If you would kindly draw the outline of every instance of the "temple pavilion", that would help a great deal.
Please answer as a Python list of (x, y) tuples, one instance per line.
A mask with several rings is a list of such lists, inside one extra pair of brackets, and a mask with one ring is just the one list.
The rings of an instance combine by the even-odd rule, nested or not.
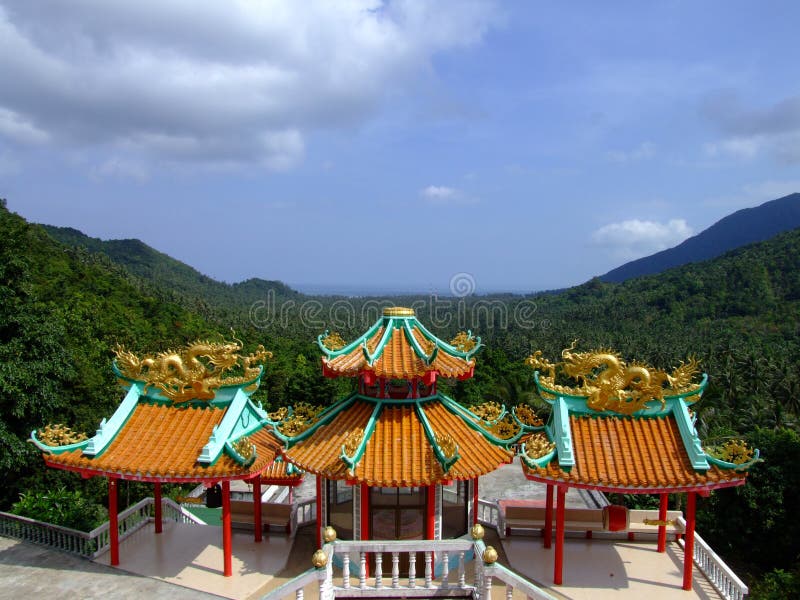
[(412, 309), (395, 307), (385, 309), (382, 316), (361, 336), (346, 344), (338, 334), (323, 334), (317, 339), (323, 355), (322, 368), (325, 377), (356, 377), (357, 390), (323, 410), (305, 406), (269, 415), (275, 425), (275, 435), (284, 443), (283, 458), (317, 477), (317, 537), (326, 525), (333, 525), (341, 538), (359, 540), (401, 540), (454, 538), (465, 534), (477, 517), (478, 478), (513, 460), (511, 446), (530, 430), (493, 404), (469, 410), (442, 393), (438, 386), (439, 378), (466, 379), (474, 376), (475, 354), (481, 347), (480, 339), (463, 332), (449, 343), (437, 338), (418, 321)]
[(109, 420), (102, 421), (94, 437), (74, 435), (62, 426), (50, 426), (32, 433), (32, 441), (42, 450), (45, 463), (51, 467), (78, 472), (84, 477), (100, 476), (107, 477), (111, 565), (119, 565), (118, 502), (118, 484), (120, 480), (152, 482), (154, 486), (155, 534), (162, 533), (161, 502), (161, 484), (170, 482), (179, 483), (195, 482), (210, 487), (221, 484), (224, 575), (230, 577), (232, 545), (230, 501), (230, 481), (245, 480), (253, 484), (255, 531), (255, 542), (261, 542), (261, 484), (294, 485), (301, 483), (302, 473), (280, 458), (281, 443), (267, 426), (266, 413), (249, 399), (257, 389), (264, 372), (263, 362), (271, 355), (261, 346), (251, 355), (243, 356), (241, 343), (197, 341), (182, 349), (141, 358), (119, 346), (112, 368), (127, 395)]
[[(547, 484), (544, 547), (551, 546), (554, 487), (556, 492), (554, 583), (562, 584), (565, 498), (568, 487), (591, 489), (611, 493), (660, 495), (660, 504), (658, 525), (658, 552), (665, 552), (668, 493), (687, 494), (683, 589), (691, 590), (696, 495), (707, 496), (712, 490), (745, 484), (746, 470), (758, 460), (758, 451), (749, 449), (741, 442), (732, 440), (711, 451), (704, 449), (695, 427), (696, 416), (691, 408), (700, 398), (707, 384), (707, 375), (695, 383), (699, 365), (693, 358), (669, 373), (637, 363), (628, 364), (613, 350), (574, 352), (574, 345), (562, 352), (562, 361), (553, 364), (537, 352), (526, 360), (535, 370), (535, 380), (539, 394), (551, 407), (551, 417), (543, 431), (532, 434), (521, 446), (520, 455), (525, 478)], [(604, 515), (608, 529), (625, 531), (628, 525), (623, 507), (610, 506)]]

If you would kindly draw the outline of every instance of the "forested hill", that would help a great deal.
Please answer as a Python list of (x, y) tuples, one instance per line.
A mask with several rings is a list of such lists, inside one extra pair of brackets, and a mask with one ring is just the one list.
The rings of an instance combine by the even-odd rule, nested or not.
[(46, 225), (42, 225), (50, 236), (63, 244), (78, 248), (82, 247), (94, 254), (103, 254), (135, 275), (190, 299), (200, 299), (213, 305), (232, 308), (250, 305), (257, 300), (263, 300), (270, 290), (277, 296), (284, 298), (299, 297), (298, 293), (279, 281), (271, 281), (255, 278), (231, 285), (217, 281), (201, 273), (192, 267), (165, 254), (136, 239), (110, 240), (106, 241), (88, 236), (76, 229)]
[(627, 263), (610, 271), (599, 278), (604, 281), (617, 283), (639, 276), (658, 273), (680, 265), (712, 259), (728, 251), (750, 243), (766, 240), (779, 233), (800, 227), (800, 193), (796, 193), (768, 202), (757, 207), (743, 209), (725, 217), (707, 229), (672, 248)]

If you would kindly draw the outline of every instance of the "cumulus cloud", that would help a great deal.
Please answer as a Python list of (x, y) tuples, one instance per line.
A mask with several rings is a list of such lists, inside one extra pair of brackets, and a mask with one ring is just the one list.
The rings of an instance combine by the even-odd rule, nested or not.
[(656, 153), (656, 147), (654, 143), (649, 141), (645, 141), (635, 148), (628, 151), (616, 150), (607, 152), (605, 157), (612, 162), (623, 163), (634, 162), (649, 159), (654, 157)]
[(789, 97), (767, 106), (751, 108), (744, 106), (737, 94), (721, 93), (707, 99), (703, 106), (703, 113), (718, 129), (724, 137), (705, 146), (706, 153), (712, 157), (727, 156), (739, 159), (752, 159), (766, 155), (783, 164), (800, 164), (800, 95)]
[(604, 225), (592, 233), (591, 240), (594, 245), (607, 248), (617, 257), (627, 259), (638, 258), (674, 246), (692, 235), (693, 231), (684, 219), (672, 219), (665, 223), (646, 220), (633, 219)]
[(477, 204), (479, 199), (466, 194), (458, 189), (446, 186), (430, 185), (420, 191), (420, 195), (428, 202), (432, 204), (460, 204), (464, 205), (469, 204)]
[(277, 0), (270, 2), (243, 0), (232, 3), (199, 3), (186, 0), (146, 0), (118, 3), (97, 0), (18, 2), (0, 1), (0, 79), (14, 84), (0, 87), (0, 136), (18, 143), (51, 143), (66, 147), (111, 147), (115, 153), (131, 153), (150, 160), (210, 164), (260, 164), (269, 169), (287, 169), (302, 160), (308, 133), (321, 128), (349, 127), (362, 122), (378, 111), (388, 91), (397, 92), (431, 71), (435, 53), (477, 43), (494, 21), (494, 9), (487, 1), (439, 2), (352, 0), (344, 2)]

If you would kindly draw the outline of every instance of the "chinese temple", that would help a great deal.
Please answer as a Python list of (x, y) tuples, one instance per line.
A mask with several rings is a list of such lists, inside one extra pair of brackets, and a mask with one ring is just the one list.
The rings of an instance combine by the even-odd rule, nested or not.
[(78, 472), (84, 477), (100, 476), (108, 478), (111, 565), (119, 565), (118, 512), (118, 483), (122, 480), (152, 482), (154, 486), (155, 534), (162, 533), (161, 500), (161, 483), (201, 483), (209, 488), (221, 483), (224, 574), (230, 577), (232, 545), (230, 502), (230, 481), (244, 479), (253, 485), (256, 542), (261, 542), (261, 484), (296, 485), (302, 480), (302, 473), (279, 459), (281, 443), (266, 425), (266, 413), (249, 398), (257, 389), (264, 372), (263, 362), (271, 355), (261, 346), (251, 355), (243, 356), (241, 343), (198, 341), (179, 351), (170, 351), (141, 358), (121, 347), (117, 349), (112, 369), (127, 395), (111, 417), (103, 420), (94, 436), (76, 435), (62, 426), (50, 426), (32, 433), (32, 440), (42, 452), (47, 466)]
[[(526, 360), (535, 370), (535, 380), (539, 394), (551, 407), (551, 418), (543, 430), (530, 436), (521, 447), (520, 455), (525, 478), (547, 484), (544, 545), (550, 548), (553, 522), (553, 491), (556, 490), (554, 584), (562, 584), (564, 532), (564, 507), (567, 488), (574, 487), (613, 493), (659, 495), (658, 552), (665, 552), (668, 493), (687, 493), (683, 589), (691, 590), (696, 495), (707, 496), (711, 490), (745, 484), (746, 471), (758, 458), (758, 450), (754, 452), (739, 442), (730, 441), (713, 452), (703, 448), (695, 427), (696, 418), (691, 408), (700, 398), (707, 384), (706, 374), (698, 383), (694, 381), (699, 373), (697, 361), (692, 358), (669, 373), (637, 363), (627, 363), (614, 351), (605, 349), (591, 352), (574, 352), (575, 344), (562, 352), (562, 362), (551, 363), (538, 351)], [(620, 523), (609, 523), (609, 529), (627, 530), (624, 511), (615, 514)], [(616, 507), (611, 506), (604, 517), (613, 522)]]
[[(697, 434), (693, 409), (708, 384), (693, 358), (669, 372), (626, 360), (613, 350), (575, 351), (575, 344), (563, 351), (559, 362), (550, 362), (538, 351), (528, 358), (539, 395), (551, 410), (545, 423), (529, 405), (507, 408), (491, 401), (467, 408), (449, 397), (441, 380), (465, 380), (473, 377), (481, 339), (466, 331), (445, 343), (422, 325), (412, 308), (390, 307), (362, 334), (348, 343), (339, 334), (326, 332), (318, 337), (323, 376), (353, 378), (353, 392), (325, 407), (302, 402), (270, 412), (250, 399), (260, 383), (269, 353), (262, 347), (245, 356), (240, 342), (195, 342), (178, 351), (140, 357), (118, 346), (112, 369), (127, 394), (113, 415), (102, 422), (94, 437), (77, 436), (62, 426), (48, 426), (31, 434), (48, 466), (108, 479), (111, 565), (119, 565), (118, 483), (123, 479), (154, 483), (155, 533), (161, 533), (161, 484), (193, 482), (221, 487), (224, 576), (232, 575), (231, 480), (252, 482), (255, 541), (261, 541), (261, 484), (298, 486), (306, 472), (315, 475), (317, 493), (306, 501), (303, 523), (315, 525), (314, 567), (328, 570), (323, 585), (331, 592), (332, 562), (343, 570), (345, 597), (349, 592), (350, 552), (360, 552), (360, 589), (384, 595), (380, 548), (401, 542), (392, 557), (392, 588), (397, 588), (400, 575), (408, 572), (410, 590), (414, 590), (416, 554), (424, 547), (426, 592), (439, 567), (448, 579), (448, 549), (460, 549), (459, 586), (465, 590), (462, 542), (472, 533), (476, 557), (493, 573), (507, 573), (507, 584), (535, 589), (492, 564), (498, 559), (494, 547), (481, 545), (482, 522), (505, 532), (500, 502), (490, 520), (479, 515), (479, 479), (519, 457), (525, 479), (546, 485), (543, 528), (540, 522), (544, 547), (553, 550), (553, 583), (563, 584), (566, 496), (569, 487), (611, 493), (659, 495), (658, 517), (644, 522), (657, 527), (657, 551), (666, 552), (668, 494), (685, 494), (683, 589), (691, 590), (696, 498), (717, 489), (742, 485), (759, 454), (736, 440), (705, 448)], [(610, 505), (602, 508), (602, 531), (633, 534), (626, 508)], [(306, 575), (284, 585), (301, 588)], [(365, 583), (374, 569), (375, 588)]]
[[(481, 347), (480, 339), (463, 332), (448, 344), (435, 336), (418, 321), (412, 309), (395, 307), (385, 309), (381, 318), (361, 336), (347, 344), (338, 334), (324, 334), (318, 338), (325, 377), (357, 377), (357, 390), (324, 410), (305, 406), (269, 415), (275, 426), (275, 435), (284, 443), (284, 459), (317, 476), (317, 540), (326, 525), (333, 525), (343, 539), (367, 540), (455, 538), (466, 533), (476, 516), (479, 477), (514, 459), (511, 447), (528, 430), (495, 405), (485, 405), (471, 412), (444, 394), (438, 387), (439, 378), (466, 379), (473, 376), (475, 365), (474, 355)], [(450, 487), (449, 500), (442, 500), (445, 487)]]

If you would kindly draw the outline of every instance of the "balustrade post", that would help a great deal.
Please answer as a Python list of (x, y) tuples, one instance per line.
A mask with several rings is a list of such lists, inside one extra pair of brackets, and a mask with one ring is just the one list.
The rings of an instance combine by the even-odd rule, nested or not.
[(483, 595), (482, 595), (485, 600), (491, 600), (492, 576), (491, 572), (489, 568), (484, 568), (484, 578), (483, 585), (484, 583)]
[(383, 589), (382, 574), (382, 552), (376, 552), (375, 555), (375, 585), (376, 589)]
[(432, 588), (432, 551), (425, 551), (425, 588)]
[(359, 585), (361, 589), (366, 589), (366, 579), (367, 575), (366, 568), (367, 568), (366, 553), (362, 551), (359, 554), (360, 558), (360, 562)]
[(465, 580), (465, 554), (464, 550), (459, 552), (458, 569), (458, 585), (460, 588), (464, 588), (466, 583)]
[(348, 551), (343, 554), (343, 566), (342, 570), (343, 582), (343, 589), (350, 589), (350, 555)]
[(395, 589), (399, 588), (399, 552), (392, 552), (392, 588)]
[(417, 556), (416, 552), (409, 552), (409, 587), (413, 589), (416, 588), (416, 560)]
[(446, 590), (449, 586), (448, 578), (449, 579), (449, 551), (442, 551), (442, 564), (441, 587)]

